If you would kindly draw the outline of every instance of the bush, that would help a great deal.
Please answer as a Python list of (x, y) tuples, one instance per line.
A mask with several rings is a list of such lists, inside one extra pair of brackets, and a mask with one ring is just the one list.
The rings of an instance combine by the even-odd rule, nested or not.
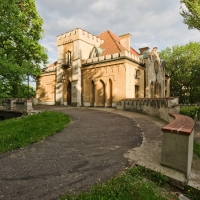
[(186, 106), (188, 107), (184, 107), (180, 108), (180, 114), (181, 114), (191, 117), (193, 119), (198, 119), (199, 121), (200, 117), (200, 107), (196, 106)]

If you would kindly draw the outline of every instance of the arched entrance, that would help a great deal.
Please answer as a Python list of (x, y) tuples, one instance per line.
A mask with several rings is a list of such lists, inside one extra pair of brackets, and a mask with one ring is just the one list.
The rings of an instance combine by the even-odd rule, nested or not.
[(160, 85), (158, 81), (156, 79), (155, 86), (155, 90), (154, 94), (156, 94), (153, 96), (157, 97), (160, 97)]
[(90, 98), (90, 106), (95, 106), (95, 85), (93, 79), (91, 82)]
[(103, 106), (104, 108), (105, 104), (105, 83), (101, 80), (100, 80), (98, 85), (97, 94), (97, 106)]
[(107, 100), (106, 103), (107, 105), (105, 106), (110, 107), (112, 107), (112, 82), (110, 78), (107, 84), (107, 92), (106, 96)]
[(139, 85), (135, 85), (135, 98), (139, 98)]
[(149, 97), (154, 98), (154, 82), (152, 80), (150, 87), (151, 92), (151, 96)]
[(67, 87), (67, 105), (71, 105), (71, 83), (69, 80)]

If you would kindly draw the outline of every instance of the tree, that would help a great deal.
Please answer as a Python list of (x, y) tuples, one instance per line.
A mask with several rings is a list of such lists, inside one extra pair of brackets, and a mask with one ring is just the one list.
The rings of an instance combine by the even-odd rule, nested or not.
[(8, 82), (11, 87), (11, 91), (13, 97), (18, 97), (18, 88), (20, 84), (24, 81), (27, 75), (34, 77), (38, 76), (41, 72), (41, 65), (46, 64), (47, 60), (47, 55), (44, 47), (39, 44), (39, 42), (42, 37), (43, 32), (42, 27), (43, 21), (37, 12), (34, 0), (5, 0), (0, 2), (0, 72), (1, 80)]
[(19, 98), (30, 97), (35, 97), (36, 93), (36, 89), (29, 85), (25, 84), (21, 84), (19, 87), (19, 92), (18, 96)]
[(195, 28), (199, 30), (200, 30), (200, 1), (198, 0), (181, 0), (181, 4), (185, 5), (187, 9), (184, 9), (182, 5), (181, 8), (182, 9), (180, 14), (184, 17), (184, 23), (187, 24), (189, 29), (191, 29)]
[(7, 98), (11, 97), (11, 88), (8, 82), (9, 81), (7, 81), (0, 76), (0, 100), (3, 98)]
[(200, 97), (200, 82), (199, 84), (200, 76), (200, 43), (198, 42), (190, 42), (189, 44), (181, 46), (176, 45), (171, 48), (165, 48), (167, 49), (161, 51), (160, 55), (162, 59), (166, 60), (166, 70), (168, 71), (170, 78), (171, 76), (171, 81), (170, 86), (171, 84), (170, 92), (171, 90), (171, 96), (179, 96), (180, 103), (181, 102), (188, 102), (193, 103), (199, 101)]

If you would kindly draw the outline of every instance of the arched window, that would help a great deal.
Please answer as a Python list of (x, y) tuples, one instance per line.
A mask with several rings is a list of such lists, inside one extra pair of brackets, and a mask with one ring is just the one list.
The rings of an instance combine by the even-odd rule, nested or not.
[(62, 68), (66, 69), (70, 67), (71, 65), (71, 53), (72, 52), (68, 51), (67, 52), (65, 55), (65, 57), (62, 61)]
[(66, 64), (70, 65), (71, 63), (71, 52), (69, 50), (66, 54)]
[(149, 97), (153, 98), (154, 96), (154, 82), (152, 81), (150, 85), (151, 96)]
[(99, 57), (103, 51), (103, 50), (94, 46), (91, 52), (90, 53), (89, 59), (90, 58)]

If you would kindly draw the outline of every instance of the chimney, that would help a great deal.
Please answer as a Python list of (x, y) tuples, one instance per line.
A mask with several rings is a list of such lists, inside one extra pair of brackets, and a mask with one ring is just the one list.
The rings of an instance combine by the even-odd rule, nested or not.
[(129, 34), (126, 34), (119, 36), (120, 40), (120, 42), (129, 52), (130, 50), (130, 38), (132, 35), (128, 33)]
[(140, 55), (143, 55), (144, 51), (147, 51), (151, 48), (147, 47), (144, 47), (139, 49), (140, 53)]
[(157, 47), (153, 47), (153, 49), (156, 53), (158, 48)]

